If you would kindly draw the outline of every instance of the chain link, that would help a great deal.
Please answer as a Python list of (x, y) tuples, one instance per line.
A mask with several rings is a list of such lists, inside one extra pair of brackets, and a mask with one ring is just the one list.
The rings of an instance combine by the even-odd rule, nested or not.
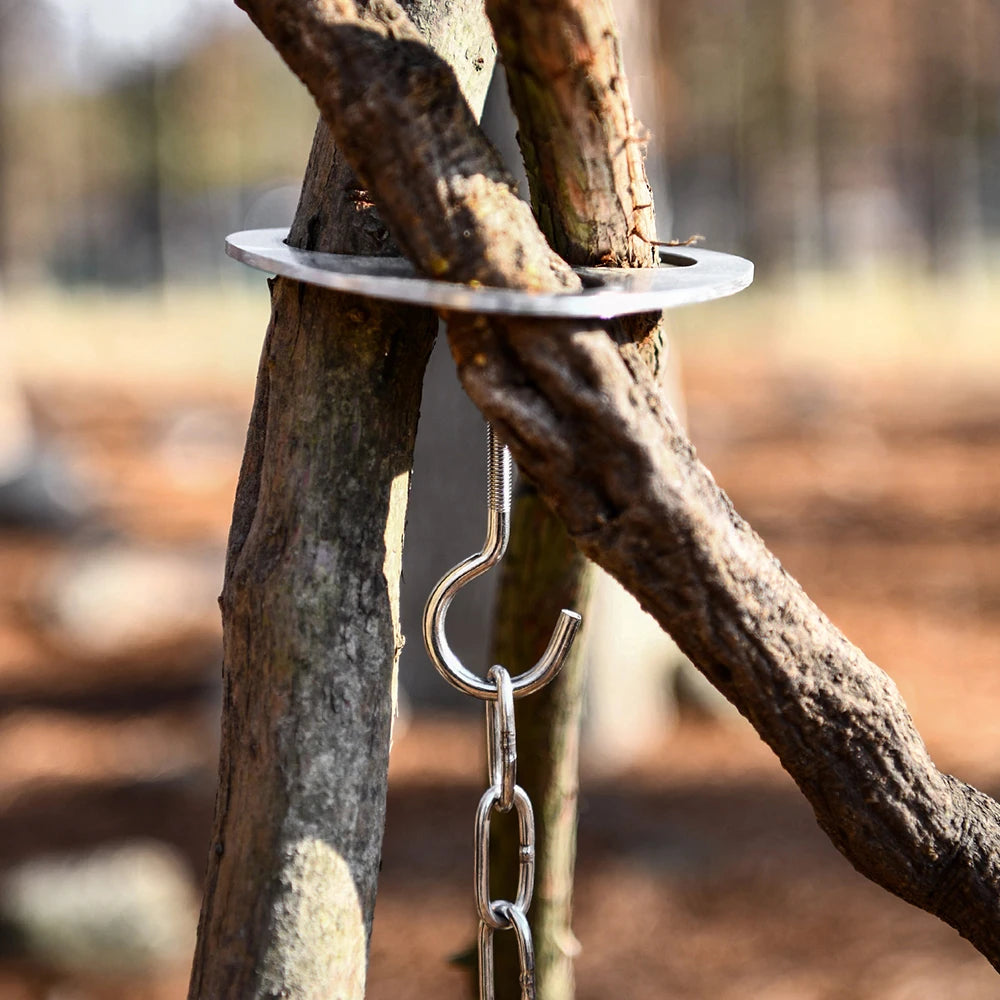
[[(519, 952), (521, 1000), (536, 1000), (535, 965), (533, 943), (529, 924), (525, 913), (509, 902), (501, 901), (496, 905), (510, 921), (509, 925), (515, 932)], [(494, 930), (488, 923), (481, 921), (479, 926), (478, 947), (479, 973), (479, 992), (480, 1000), (494, 1000), (495, 995), (493, 938)]]
[(497, 697), (486, 703), (487, 749), (487, 766), (493, 788), (500, 787), (501, 792), (497, 807), (503, 812), (509, 812), (514, 803), (514, 790), (516, 783), (516, 763), (517, 759), (514, 709), (513, 686), (510, 675), (503, 667), (493, 666), (487, 675), (496, 685)]
[[(502, 666), (493, 666), (487, 676), (496, 684), (496, 697), (486, 702), (487, 757), (490, 786), (480, 799), (475, 818), (475, 886), (476, 904), (480, 920), (478, 943), (480, 979), (480, 1000), (494, 1000), (493, 935), (496, 930), (515, 930), (521, 971), (520, 978), (522, 1000), (535, 1000), (534, 950), (527, 915), (533, 896), (535, 864), (535, 830), (533, 810), (528, 794), (516, 783), (516, 740), (512, 684), (509, 673)], [(512, 808), (517, 812), (519, 833), (517, 894), (514, 901), (490, 899), (490, 855), (491, 821), (494, 812), (509, 812)]]

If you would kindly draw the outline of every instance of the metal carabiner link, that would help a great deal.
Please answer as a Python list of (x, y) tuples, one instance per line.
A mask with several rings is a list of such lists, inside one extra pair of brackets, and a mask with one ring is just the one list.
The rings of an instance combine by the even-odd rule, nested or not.
[[(481, 797), (475, 818), (474, 867), (477, 910), (481, 920), (498, 930), (508, 929), (510, 924), (501, 910), (501, 904), (510, 901), (490, 899), (490, 862), (491, 816), (500, 801), (500, 790), (495, 786), (488, 789)], [(534, 815), (530, 800), (521, 786), (514, 786), (514, 804), (517, 812), (519, 836), (518, 861), (518, 879), (516, 896), (512, 904), (518, 911), (526, 913), (533, 899), (536, 853)]]
[[(509, 542), (511, 494), (512, 462), (509, 450), (496, 439), (492, 426), (487, 424), (487, 530), (485, 542), (480, 552), (464, 560), (443, 576), (432, 591), (425, 606), (423, 618), (423, 637), (429, 657), (441, 676), (463, 693), (485, 700), (494, 700), (497, 696), (496, 685), (467, 669), (450, 647), (445, 632), (446, 615), (452, 601), (461, 588), (487, 571), (502, 559)], [(531, 694), (544, 686), (560, 669), (581, 623), (580, 614), (564, 609), (560, 614), (546, 649), (535, 665), (512, 680), (512, 690), (515, 697)]]
[(487, 754), (487, 769), (492, 786), (500, 791), (498, 807), (502, 812), (508, 812), (514, 806), (514, 792), (516, 784), (516, 772), (517, 754), (512, 682), (509, 674), (502, 666), (494, 665), (487, 676), (496, 684), (497, 698), (486, 702)]
[[(514, 930), (517, 941), (520, 969), (519, 983), (522, 1000), (536, 1000), (535, 960), (533, 942), (529, 924), (525, 913), (509, 902), (499, 902), (498, 907), (509, 922), (508, 926)], [(494, 929), (487, 922), (481, 921), (479, 926), (478, 945), (479, 971), (479, 1000), (495, 1000), (494, 970), (494, 954), (493, 943)]]

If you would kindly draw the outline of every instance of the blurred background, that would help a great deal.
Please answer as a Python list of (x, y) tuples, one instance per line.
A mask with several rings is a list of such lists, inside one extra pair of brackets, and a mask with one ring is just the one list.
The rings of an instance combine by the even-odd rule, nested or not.
[[(316, 120), (311, 100), (241, 13), (224, 0), (0, 0), (0, 1000), (184, 997), (213, 801), (221, 647), (215, 596), (268, 302), (264, 278), (224, 257), (226, 233), (290, 221)], [(657, 190), (661, 238), (704, 234), (708, 246), (755, 259), (756, 285), (733, 299), (677, 312), (672, 324), (689, 425), (700, 454), (742, 511), (826, 612), (897, 681), (939, 765), (993, 793), (1000, 789), (1000, 621), (1000, 4), (995, 0), (849, 0), (832, 6), (813, 0), (618, 0), (634, 100), (650, 135), (648, 168)], [(741, 720), (692, 692), (665, 650), (643, 663), (611, 663), (613, 689), (635, 689), (615, 724), (589, 727), (582, 797), (577, 919), (580, 997), (907, 1000), (996, 996), (995, 973), (949, 929), (864, 882), (827, 844), (792, 784)], [(458, 391), (447, 352), (434, 352), (416, 458), (404, 583), (406, 725), (394, 748), (390, 808), (369, 986), (372, 998), (463, 997), (463, 977), (446, 960), (472, 940), (469, 825), (480, 785), (480, 712), (452, 697), (427, 664), (418, 640), (420, 606), (436, 577), (481, 544), (482, 423)], [(489, 620), (488, 596), (462, 616), (468, 649), (482, 648)]]

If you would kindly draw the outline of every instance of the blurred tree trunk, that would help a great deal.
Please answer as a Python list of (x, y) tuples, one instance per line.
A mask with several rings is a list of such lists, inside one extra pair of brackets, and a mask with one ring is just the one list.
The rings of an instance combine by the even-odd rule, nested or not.
[(139, 227), (138, 240), (140, 246), (144, 246), (146, 259), (141, 280), (162, 287), (165, 276), (164, 180), (163, 145), (161, 133), (161, 71), (156, 58), (146, 60), (137, 70), (132, 87), (127, 90), (125, 107), (130, 119), (131, 144), (138, 163), (131, 215)]
[(12, 0), (0, 0), (0, 291), (2, 291), (7, 270), (8, 239), (7, 210), (7, 186), (9, 137), (8, 110), (10, 81), (8, 70), (9, 48), (12, 42), (14, 20), (18, 13), (18, 5)]
[[(233, 517), (222, 598), (225, 652), (223, 721), (218, 797), (190, 996), (201, 1000), (279, 996), (323, 1000), (361, 1000), (380, 859), (396, 664), (402, 642), (397, 615), (403, 528), (423, 372), (438, 325), (432, 311), (379, 303), (279, 279), (272, 282), (272, 316), (265, 343)], [(329, 251), (375, 254), (392, 252), (391, 241), (325, 126), (319, 125), (290, 239), (295, 245)], [(426, 36), (460, 73), (470, 103), (481, 108), (494, 57), (488, 28), (477, 0), (415, 0), (408, 8)]]
[(941, 17), (937, 6), (926, 10), (922, 18), (924, 65), (920, 78), (924, 115), (924, 149), (927, 190), (926, 213), (928, 260), (933, 271), (956, 271), (975, 259), (982, 246), (979, 204), (979, 164), (977, 142), (978, 116), (978, 93), (977, 0), (962, 0), (950, 8), (949, 17)]
[(787, 165), (791, 213), (791, 259), (795, 270), (816, 269), (823, 259), (823, 219), (818, 110), (819, 104), (817, 62), (820, 12), (815, 5), (815, 0), (786, 0), (784, 13), (787, 90), (787, 145), (785, 159)]

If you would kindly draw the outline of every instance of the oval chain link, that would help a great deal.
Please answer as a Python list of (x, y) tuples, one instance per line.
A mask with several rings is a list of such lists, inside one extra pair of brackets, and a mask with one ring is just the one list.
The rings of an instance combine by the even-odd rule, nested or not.
[[(501, 901), (497, 905), (507, 919), (516, 936), (519, 956), (521, 1000), (536, 1000), (535, 967), (534, 951), (530, 927), (525, 913), (509, 902)], [(494, 929), (482, 920), (479, 925), (478, 946), (479, 974), (479, 990), (480, 1000), (494, 1000), (494, 958), (493, 943)]]
[[(489, 857), (491, 817), (494, 808), (500, 801), (499, 788), (491, 787), (482, 796), (476, 813), (475, 850), (476, 900), (479, 918), (495, 929), (509, 929), (510, 924), (499, 914), (498, 904), (506, 900), (495, 901), (490, 899), (490, 861)], [(535, 857), (535, 833), (533, 811), (529, 797), (519, 785), (514, 787), (514, 803), (518, 816), (519, 840), (517, 895), (512, 905), (524, 913), (529, 908), (533, 896)]]
[(496, 684), (497, 698), (486, 702), (487, 736), (487, 765), (492, 785), (501, 789), (498, 808), (503, 812), (509, 812), (514, 803), (514, 788), (516, 784), (516, 762), (517, 758), (514, 710), (513, 683), (509, 674), (503, 667), (496, 665), (489, 670), (488, 677)]
[[(493, 934), (497, 930), (514, 930), (517, 939), (520, 968), (521, 1000), (535, 1000), (535, 971), (533, 943), (526, 913), (533, 898), (535, 863), (535, 831), (533, 809), (528, 795), (516, 782), (516, 739), (512, 682), (509, 674), (502, 666), (493, 666), (487, 675), (496, 687), (496, 697), (486, 702), (487, 730), (487, 764), (491, 784), (480, 799), (475, 818), (475, 889), (477, 909), (480, 919), (478, 943), (480, 1000), (494, 1000)], [(517, 893), (514, 901), (490, 899), (490, 860), (491, 820), (494, 812), (509, 812), (512, 808), (517, 812), (519, 837)]]

